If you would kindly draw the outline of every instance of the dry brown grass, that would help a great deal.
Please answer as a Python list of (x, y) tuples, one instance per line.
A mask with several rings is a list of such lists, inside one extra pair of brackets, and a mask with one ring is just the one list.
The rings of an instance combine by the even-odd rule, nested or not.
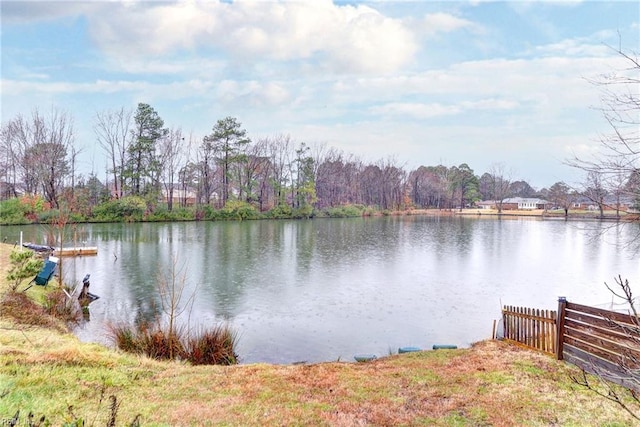
[(7, 291), (4, 295), (0, 296), (0, 316), (6, 317), (11, 319), (16, 323), (21, 325), (40, 326), (57, 329), (64, 331), (64, 329), (58, 320), (46, 312), (42, 306), (36, 303), (31, 299), (25, 293), (12, 291)]
[(571, 384), (568, 375), (572, 368), (547, 356), (515, 347), (496, 341), (486, 341), (464, 350), (413, 353), (383, 358), (367, 364), (335, 363), (282, 366), (257, 365), (219, 368), (207, 367), (174, 366), (154, 376), (152, 381), (158, 384), (172, 384), (168, 387), (149, 389), (143, 386), (140, 398), (163, 411), (144, 415), (149, 422), (167, 422), (172, 425), (197, 425), (203, 418), (231, 425), (321, 425), (342, 426), (373, 425), (380, 426), (403, 425), (481, 425), (504, 426), (529, 425), (600, 425), (611, 422), (621, 425), (632, 425), (630, 419), (615, 405), (597, 399)]

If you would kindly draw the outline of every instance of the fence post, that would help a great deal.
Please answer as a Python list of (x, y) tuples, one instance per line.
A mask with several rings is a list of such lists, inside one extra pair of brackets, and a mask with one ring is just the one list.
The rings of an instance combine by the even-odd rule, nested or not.
[(557, 342), (556, 349), (556, 356), (557, 360), (563, 360), (563, 350), (565, 322), (565, 312), (567, 301), (565, 297), (558, 297), (558, 305), (557, 320), (556, 324), (557, 328), (556, 338)]

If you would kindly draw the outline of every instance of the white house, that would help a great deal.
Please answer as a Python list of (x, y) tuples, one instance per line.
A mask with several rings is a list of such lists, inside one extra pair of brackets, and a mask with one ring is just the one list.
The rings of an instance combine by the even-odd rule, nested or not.
[(528, 210), (543, 209), (547, 208), (551, 204), (547, 201), (542, 199), (536, 198), (528, 198), (516, 197), (514, 198), (510, 198), (503, 200), (502, 208), (506, 210)]

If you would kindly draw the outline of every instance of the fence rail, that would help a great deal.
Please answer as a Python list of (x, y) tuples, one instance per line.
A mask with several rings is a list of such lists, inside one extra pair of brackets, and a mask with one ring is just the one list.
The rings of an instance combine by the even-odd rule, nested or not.
[(509, 306), (505, 306), (502, 311), (505, 339), (511, 341), (554, 355), (556, 354), (557, 329), (556, 325), (557, 315), (555, 311), (535, 309), (531, 308)]
[(637, 319), (632, 315), (600, 309), (573, 303), (560, 298), (558, 311), (559, 315), (558, 333), (560, 337), (557, 355), (558, 360), (565, 360), (578, 366), (586, 371), (593, 373), (611, 381), (636, 390), (640, 390), (640, 325)]

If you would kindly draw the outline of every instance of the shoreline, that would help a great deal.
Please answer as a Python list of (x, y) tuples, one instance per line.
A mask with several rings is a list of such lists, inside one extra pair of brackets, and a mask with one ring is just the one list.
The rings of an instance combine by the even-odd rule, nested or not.
[(462, 210), (458, 209), (411, 209), (403, 211), (396, 211), (391, 215), (416, 215), (449, 216), (484, 217), (499, 218), (513, 218), (518, 217), (546, 219), (559, 220), (587, 220), (617, 222), (633, 222), (640, 221), (640, 215), (624, 213), (618, 217), (614, 211), (605, 211), (605, 215), (601, 217), (595, 212), (592, 214), (587, 211), (570, 211), (568, 215), (564, 215), (564, 211), (551, 212), (553, 211), (539, 209), (535, 210), (504, 210), (500, 213), (495, 209), (466, 208)]

